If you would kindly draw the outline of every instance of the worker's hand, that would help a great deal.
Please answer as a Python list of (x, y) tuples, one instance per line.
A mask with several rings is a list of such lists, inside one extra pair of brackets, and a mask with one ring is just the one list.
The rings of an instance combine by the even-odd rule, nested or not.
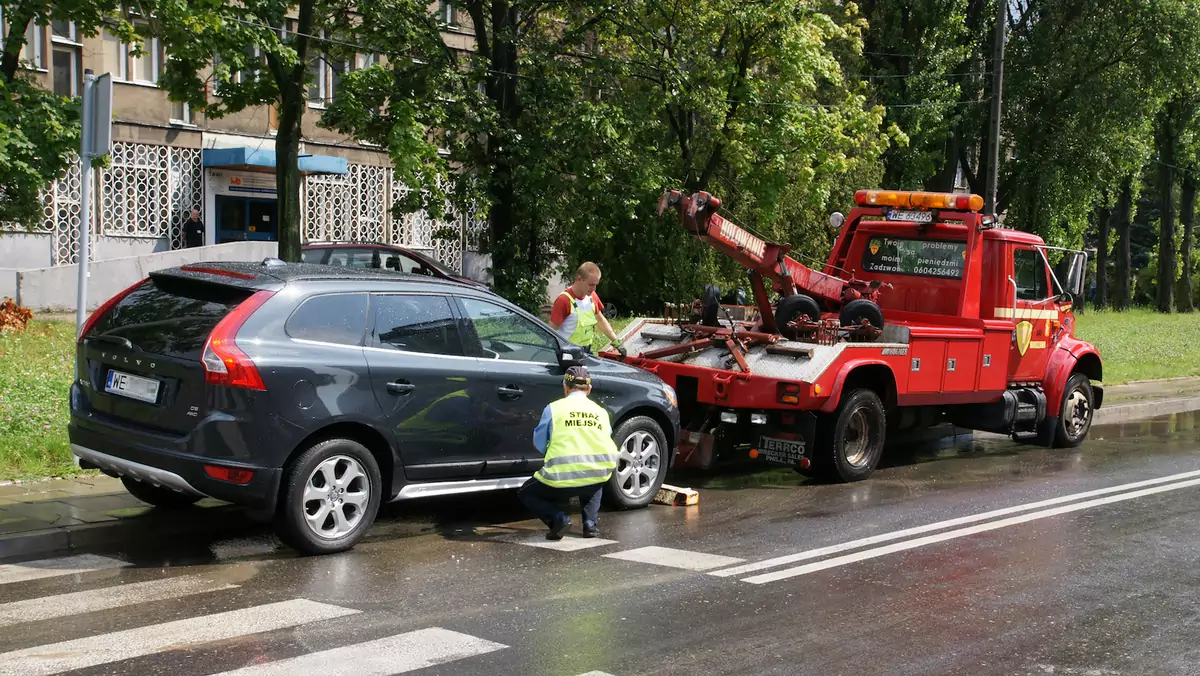
[(623, 344), (619, 339), (614, 339), (613, 344), (622, 358), (623, 359), (627, 357), (627, 350)]

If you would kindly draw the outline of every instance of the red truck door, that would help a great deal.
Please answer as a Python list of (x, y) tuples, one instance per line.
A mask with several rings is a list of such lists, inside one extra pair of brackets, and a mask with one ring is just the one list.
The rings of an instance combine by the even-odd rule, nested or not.
[(1041, 251), (1028, 245), (1013, 244), (1010, 249), (1009, 292), (1010, 308), (997, 308), (997, 316), (1014, 318), (1014, 328), (1010, 347), (1009, 382), (1039, 382), (1043, 380), (1050, 353), (1050, 338), (1053, 330), (1052, 323), (1059, 320), (1058, 300), (1060, 293), (1054, 286), (1051, 274)]

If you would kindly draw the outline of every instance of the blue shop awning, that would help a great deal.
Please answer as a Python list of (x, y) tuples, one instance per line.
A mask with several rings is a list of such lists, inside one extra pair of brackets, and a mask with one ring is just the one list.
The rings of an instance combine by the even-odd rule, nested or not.
[[(202, 149), (202, 167), (207, 168), (218, 168), (251, 171), (265, 171), (274, 172), (276, 165), (276, 154), (274, 150), (270, 150), (246, 147)], [(301, 174), (348, 174), (348, 164), (347, 159), (329, 156), (306, 154), (302, 153), (297, 160)]]

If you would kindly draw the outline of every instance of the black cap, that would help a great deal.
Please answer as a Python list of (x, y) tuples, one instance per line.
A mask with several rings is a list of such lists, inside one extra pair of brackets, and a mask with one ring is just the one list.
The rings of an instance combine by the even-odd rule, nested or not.
[(564, 375), (564, 381), (568, 386), (585, 385), (590, 385), (591, 380), (586, 366), (571, 366), (566, 371)]

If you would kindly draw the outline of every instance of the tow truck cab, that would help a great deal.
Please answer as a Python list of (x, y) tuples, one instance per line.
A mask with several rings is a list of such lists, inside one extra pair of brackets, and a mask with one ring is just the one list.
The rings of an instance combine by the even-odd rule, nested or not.
[[(678, 390), (685, 429), (676, 464), (707, 466), (730, 455), (782, 462), (851, 480), (867, 477), (877, 464), (887, 432), (948, 422), (967, 428), (1035, 438), (1041, 444), (1071, 446), (1082, 442), (1103, 399), (1101, 358), (1093, 346), (1074, 337), (1075, 311), (1084, 290), (1086, 253), (1048, 246), (1037, 235), (1001, 227), (980, 212), (982, 200), (978, 195), (861, 190), (821, 272), (808, 269), (785, 255), (791, 247), (766, 243), (712, 212), (700, 226), (684, 220), (689, 231), (750, 267), (760, 318), (751, 322), (723, 321), (725, 329), (653, 320), (632, 324), (623, 337), (632, 363), (659, 375)], [(796, 306), (816, 309), (821, 318), (802, 317), (813, 330), (798, 337), (792, 330)], [(877, 330), (866, 335), (853, 331), (864, 316)], [(702, 209), (703, 200), (684, 204), (685, 217)], [(768, 304), (764, 276), (781, 301)], [(875, 311), (849, 317), (845, 311), (865, 305)], [(786, 298), (806, 294), (799, 304)]]

